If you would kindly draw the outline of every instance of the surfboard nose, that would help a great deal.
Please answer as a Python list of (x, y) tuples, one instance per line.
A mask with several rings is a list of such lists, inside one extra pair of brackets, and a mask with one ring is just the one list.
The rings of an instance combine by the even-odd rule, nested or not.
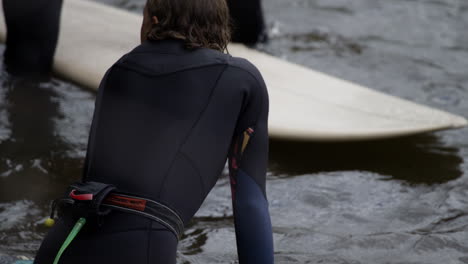
[(468, 120), (462, 117), (456, 116), (456, 118), (454, 118), (454, 121), (452, 125), (453, 128), (460, 128), (464, 127), (468, 125)]

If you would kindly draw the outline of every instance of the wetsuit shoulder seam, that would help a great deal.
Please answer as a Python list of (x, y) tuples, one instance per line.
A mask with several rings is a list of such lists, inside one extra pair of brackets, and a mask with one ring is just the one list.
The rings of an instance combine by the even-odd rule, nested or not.
[(253, 73), (249, 70), (244, 68), (244, 67), (239, 66), (237, 65), (229, 64), (227, 65), (233, 68), (236, 68), (248, 73), (250, 76), (254, 78), (257, 83), (257, 84), (260, 88), (262, 86), (262, 82), (259, 79), (257, 75)]
[(131, 54), (160, 54), (169, 55), (173, 55), (181, 57), (182, 56), (186, 56), (186, 54), (174, 52), (163, 52), (147, 51), (132, 51)]
[(184, 67), (174, 71), (159, 73), (152, 71), (152, 70), (137, 64), (126, 61), (127, 62), (120, 62), (113, 67), (117, 67), (131, 71), (141, 74), (154, 77), (157, 76), (163, 76), (175, 74), (186, 71), (195, 70), (203, 68), (218, 66), (225, 66), (226, 64), (222, 62), (216, 62), (198, 65), (196, 66)]

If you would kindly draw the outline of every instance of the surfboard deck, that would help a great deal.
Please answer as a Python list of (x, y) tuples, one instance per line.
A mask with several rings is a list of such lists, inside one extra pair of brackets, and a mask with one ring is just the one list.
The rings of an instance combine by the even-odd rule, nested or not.
[[(228, 49), (232, 55), (246, 58), (259, 68), (266, 82), (270, 97), (270, 108), (269, 129), (270, 137), (275, 138), (320, 141), (349, 141), (388, 138), (461, 127), (468, 125), (465, 118), (389, 95), (294, 64), (237, 44), (230, 44)], [(139, 33), (142, 16), (102, 4), (83, 0), (65, 0), (62, 12), (59, 41), (54, 62), (54, 72), (62, 77), (96, 90), (105, 72), (116, 60), (139, 44)], [(0, 40), (5, 40), (5, 26), (2, 20), (0, 24)]]

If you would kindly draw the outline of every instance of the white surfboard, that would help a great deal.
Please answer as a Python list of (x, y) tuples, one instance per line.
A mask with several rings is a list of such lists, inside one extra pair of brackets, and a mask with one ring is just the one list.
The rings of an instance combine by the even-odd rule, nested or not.
[[(468, 121), (462, 117), (414, 103), (388, 95), (312, 70), (236, 44), (231, 44), (228, 49), (232, 55), (246, 58), (258, 67), (266, 82), (270, 97), (270, 113), (269, 126), (270, 136), (276, 138), (322, 141), (346, 141), (394, 137), (466, 126)], [(54, 63), (54, 71), (60, 76), (96, 90), (105, 72), (116, 60), (139, 44), (139, 33), (142, 16), (98, 3), (81, 0), (65, 0), (62, 12), (60, 36)], [(0, 25), (0, 39), (5, 40), (5, 26), (2, 21)]]

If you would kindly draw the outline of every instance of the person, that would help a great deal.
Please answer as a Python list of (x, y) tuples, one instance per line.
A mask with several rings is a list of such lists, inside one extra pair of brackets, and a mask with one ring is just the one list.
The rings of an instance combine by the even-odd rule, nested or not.
[(268, 41), (268, 35), (266, 31), (265, 23), (261, 0), (227, 0), (233, 25), (232, 41), (242, 43), (250, 46)]
[[(216, 182), (228, 159), (238, 256), (241, 264), (251, 263), (264, 264), (273, 263), (273, 239), (265, 187), (268, 155), (268, 98), (267, 89), (259, 71), (245, 59), (237, 58), (224, 53), (230, 37), (228, 8), (225, 0), (197, 1), (173, 0), (147, 0), (141, 30), (141, 44), (116, 62), (107, 72), (102, 81), (98, 92), (90, 134), (82, 181), (71, 186), (66, 195), (70, 205), (63, 206), (61, 216), (45, 237), (35, 258), (36, 264), (65, 263), (175, 263), (177, 247), (183, 227), (190, 221)], [(84, 216), (80, 206), (97, 209)], [(77, 226), (82, 229), (78, 234), (74, 231)]]
[(20, 2), (16, 0), (2, 0), (5, 17), (5, 23), (7, 28), (6, 47), (4, 54), (4, 62), (9, 73), (15, 76), (21, 76), (37, 78), (48, 78), (51, 72), (53, 60), (58, 38), (59, 22), (62, 4), (62, 0), (32, 0)]
[[(17, 0), (2, 0), (7, 30), (7, 34), (6, 49), (4, 53), (4, 62), (9, 73), (15, 76), (23, 76), (44, 79), (49, 78), (51, 74), (54, 56), (57, 44), (60, 24), (60, 18), (63, 0), (27, 0), (22, 4), (18, 4)], [(233, 25), (232, 41), (242, 43), (248, 45), (253, 45), (259, 42), (263, 42), (267, 41), (267, 34), (265, 30), (265, 23), (261, 4), (261, 0), (227, 0)]]

